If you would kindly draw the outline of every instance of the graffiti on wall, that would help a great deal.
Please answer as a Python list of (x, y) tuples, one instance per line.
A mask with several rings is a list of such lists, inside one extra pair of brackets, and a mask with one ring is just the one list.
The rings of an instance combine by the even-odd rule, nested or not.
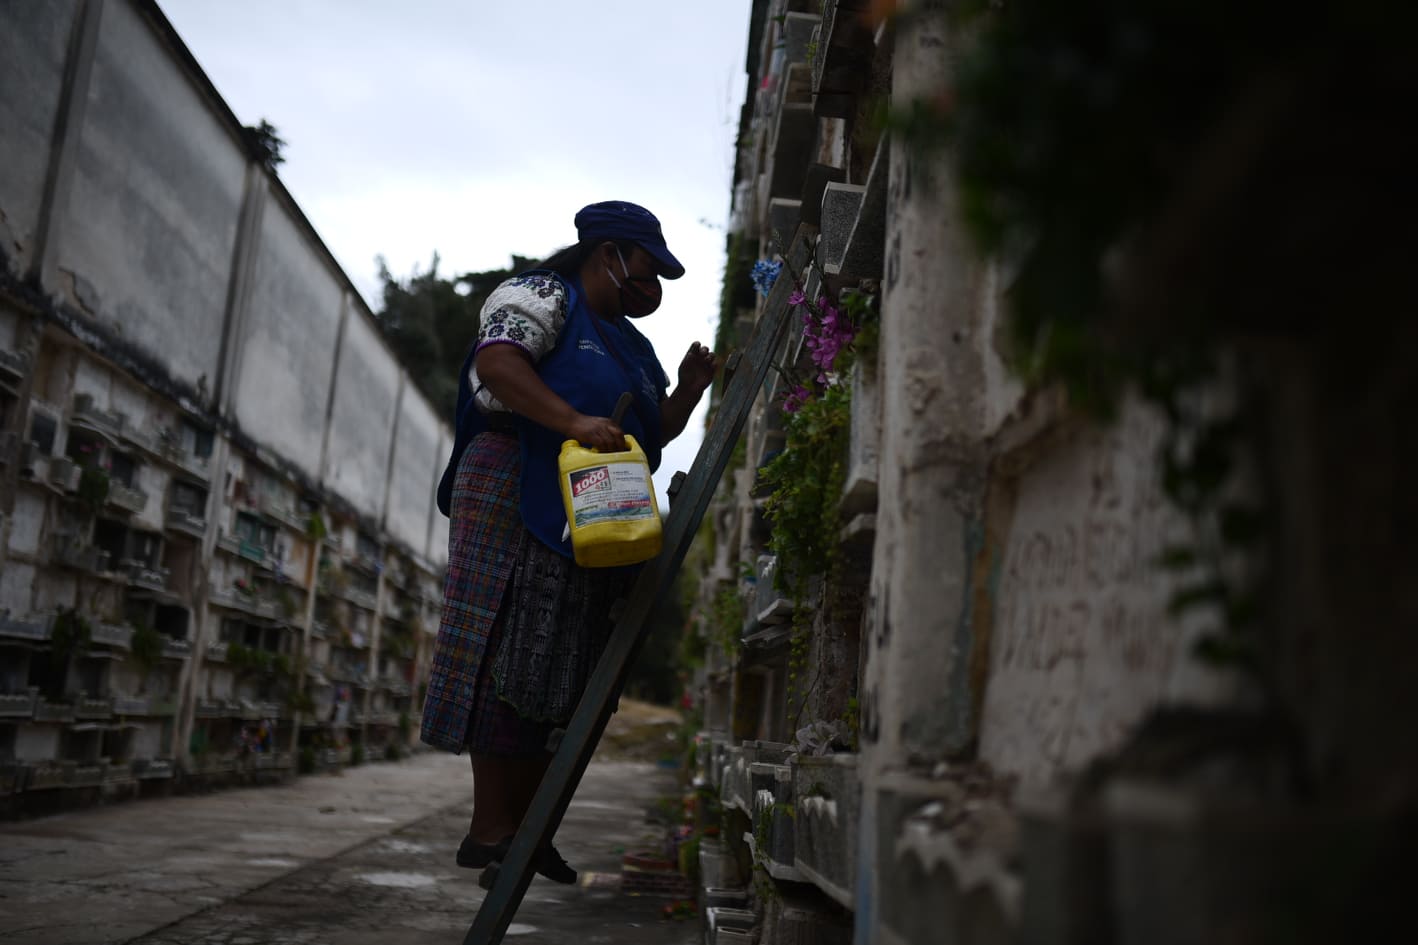
[(1154, 470), (1160, 425), (1140, 408), (1132, 408), (1110, 429), (1076, 437), (1037, 462), (1021, 475), (997, 585), (989, 669), (980, 728), (981, 755), (998, 769), (1019, 775), (1025, 782), (1044, 783), (1063, 770), (1074, 770), (1116, 745), (1151, 706), (1177, 693), (1178, 671), (1187, 650), (1186, 631), (1166, 614), (1171, 579), (1156, 563), (1163, 547), (1180, 535), (1182, 525), (1164, 501)]

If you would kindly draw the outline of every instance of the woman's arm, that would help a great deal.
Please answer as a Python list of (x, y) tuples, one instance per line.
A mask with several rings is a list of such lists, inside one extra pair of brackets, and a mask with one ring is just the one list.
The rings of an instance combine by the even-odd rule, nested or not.
[(515, 344), (490, 344), (477, 352), (474, 362), (478, 377), (488, 388), (496, 399), (512, 411), (585, 446), (609, 452), (625, 450), (626, 446), (623, 430), (609, 418), (588, 416), (580, 413), (548, 387), (537, 374), (528, 354)]
[(661, 402), (660, 412), (663, 445), (668, 443), (683, 431), (693, 410), (712, 381), (717, 369), (717, 360), (711, 349), (694, 342), (681, 362), (678, 373), (679, 383), (673, 392)]

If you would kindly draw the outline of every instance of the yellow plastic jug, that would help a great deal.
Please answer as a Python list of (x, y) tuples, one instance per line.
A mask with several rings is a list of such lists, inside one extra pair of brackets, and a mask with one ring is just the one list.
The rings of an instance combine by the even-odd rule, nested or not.
[(646, 456), (633, 436), (626, 435), (628, 448), (625, 452), (605, 453), (581, 446), (576, 440), (564, 441), (559, 458), (559, 477), (575, 561), (583, 567), (611, 567), (642, 562), (659, 554), (662, 543), (662, 529), (657, 499)]

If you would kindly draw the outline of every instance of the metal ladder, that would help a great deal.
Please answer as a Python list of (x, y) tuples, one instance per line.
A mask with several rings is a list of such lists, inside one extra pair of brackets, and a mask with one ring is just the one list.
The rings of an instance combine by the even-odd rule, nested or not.
[(555, 834), (623, 689), (627, 674), (642, 644), (646, 622), (656, 600), (670, 590), (755, 401), (790, 324), (788, 298), (794, 289), (792, 274), (801, 273), (809, 260), (816, 227), (801, 223), (788, 249), (784, 270), (770, 291), (763, 313), (744, 349), (731, 355), (724, 366), (725, 393), (688, 474), (676, 473), (669, 491), (671, 501), (662, 553), (643, 567), (628, 596), (613, 606), (614, 629), (523, 821), (464, 941), (464, 945), (500, 945), (533, 877), (533, 853)]

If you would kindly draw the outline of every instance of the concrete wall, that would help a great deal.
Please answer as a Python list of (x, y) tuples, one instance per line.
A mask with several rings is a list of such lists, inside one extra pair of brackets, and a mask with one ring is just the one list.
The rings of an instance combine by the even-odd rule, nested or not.
[(36, 569), (33, 565), (15, 562), (8, 563), (0, 577), (0, 599), (6, 603), (2, 606), (10, 609), (18, 616), (37, 611), (34, 591)]
[(1167, 615), (1167, 603), (1178, 581), (1157, 565), (1164, 547), (1189, 540), (1186, 525), (1164, 499), (1154, 460), (1162, 429), (1161, 420), (1139, 404), (1129, 404), (1116, 425), (1106, 429), (1083, 427), (1063, 439), (1016, 476), (1001, 476), (997, 487), (1004, 495), (991, 526), (1003, 539), (995, 549), (987, 684), (979, 726), (980, 756), (1000, 771), (1019, 776), (1026, 785), (1043, 786), (1115, 748), (1150, 708), (1162, 701), (1201, 701), (1215, 696), (1217, 680), (1189, 655), (1198, 628)]
[(32, 261), (57, 111), (59, 106), (65, 58), (78, 4), (76, 0), (10, 0), (5, 29), (0, 30), (0, 89), (8, 90), (0, 99), (0, 162), (5, 171), (0, 176), (0, 246), (16, 270), (23, 271)]
[(312, 479), (319, 479), (326, 414), (345, 294), (321, 251), (278, 201), (268, 199), (259, 228), (235, 392), (234, 412), (242, 426)]
[[(430, 515), (431, 523), (427, 552), (429, 559), (440, 567), (446, 563), (449, 537), (449, 520), (435, 509)], [(441, 435), (437, 453), (438, 461), (437, 468), (440, 474), (453, 446), (453, 440), (446, 430)]]
[(213, 388), (219, 359), (225, 307), (247, 163), (233, 129), (217, 114), (132, 3), (104, 3), (83, 123), (75, 142), (72, 191), (61, 195), (57, 211), (56, 273), (45, 273), (50, 292), (67, 292), (70, 278), (78, 280), (77, 301), (98, 323), (160, 359), (173, 377), (189, 386)]
[[(0, 115), (7, 132), (1, 141), (0, 216), (13, 275), (23, 275), (38, 227), (46, 176), (61, 164), (70, 170), (56, 198), (51, 224), (52, 265), (43, 278), (44, 290), (167, 373), (163, 379), (192, 390), (294, 469), (379, 520), (388, 491), (390, 524), (417, 555), (443, 559), (441, 528), (429, 529), (432, 483), (445, 454), (444, 405), (430, 406), (413, 387), (405, 394), (399, 446), (392, 442), (401, 370), (342, 272), (288, 197), (256, 173), (254, 191), (248, 193), (252, 164), (230, 114), (174, 48), (150, 4), (136, 0), (113, 0), (93, 5), (91, 50), (80, 44), (82, 3), (24, 1), (8, 6), (0, 39)], [(79, 362), (71, 388), (141, 424), (143, 400), (133, 384), (121, 389), (108, 374)], [(79, 67), (66, 152), (51, 155), (70, 47)], [(234, 369), (226, 405), (213, 402), (224, 361)], [(246, 236), (240, 227), (244, 202), (255, 223)], [(394, 486), (387, 479), (394, 448)]]
[(442, 518), (434, 509), (434, 498), (429, 479), (430, 467), (438, 468), (446, 457), (439, 419), (423, 398), (411, 396), (412, 387), (406, 383), (398, 423), (389, 488), (389, 498), (385, 528), (412, 548), (424, 549), (429, 539), (430, 513)]
[[(741, 649), (712, 653), (701, 677), (709, 758), (704, 770), (731, 816), (753, 824), (759, 846), (754, 885), (807, 881), (854, 914), (856, 944), (1010, 941), (1020, 917), (1022, 796), (1046, 795), (1119, 748), (1153, 710), (1168, 704), (1221, 705), (1235, 699), (1234, 679), (1199, 662), (1191, 651), (1207, 615), (1176, 617), (1167, 606), (1183, 578), (1159, 565), (1162, 548), (1195, 538), (1162, 493), (1157, 455), (1164, 421), (1134, 398), (1109, 425), (1080, 414), (1060, 389), (1023, 385), (1004, 357), (1007, 267), (981, 257), (965, 228), (948, 152), (874, 138), (864, 117), (875, 95), (885, 92), (904, 110), (951, 87), (951, 60), (963, 40), (951, 31), (947, 5), (904, 2), (890, 29), (862, 27), (860, 3), (772, 0), (755, 6), (761, 45), (749, 55), (751, 100), (741, 130), (733, 220), (767, 259), (780, 253), (797, 220), (818, 221), (815, 263), (804, 284), (880, 292), (876, 362), (845, 377), (853, 407), (839, 572), (826, 578), (840, 590), (858, 580), (867, 585), (861, 610), (809, 592), (806, 648), (763, 615), (765, 538), (752, 472), (780, 448), (781, 405), (760, 397), (745, 426), (748, 461), (737, 482), (721, 488), (716, 525), (717, 572), (724, 584), (754, 566), (758, 583), (741, 582), (750, 612)], [(794, 728), (754, 701), (742, 679), (779, 674), (785, 647), (820, 690), (842, 698), (809, 700), (798, 724), (858, 722), (856, 750), (832, 758), (833, 784), (802, 756), (783, 760)], [(763, 848), (779, 842), (740, 776), (764, 765), (791, 772), (797, 789), (793, 857), (763, 865)], [(794, 36), (815, 43), (812, 97), (794, 90)], [(698, 618), (725, 633), (715, 596), (723, 583), (701, 583)], [(781, 191), (774, 181), (829, 176), (835, 183)], [(764, 923), (762, 945), (803, 939)], [(787, 110), (811, 107), (811, 123), (788, 126)], [(1041, 880), (1033, 894), (1064, 895)], [(860, 715), (840, 706), (856, 695)]]
[(324, 480), (326, 486), (359, 508), (375, 510), (376, 516), (382, 514), (388, 465), (399, 393), (400, 369), (367, 317), (352, 315), (347, 323), (335, 379)]
[(44, 761), (53, 757), (57, 748), (59, 732), (57, 727), (50, 725), (37, 725), (20, 728), (16, 731), (15, 756), (18, 761)]
[[(369, 633), (380, 600), (396, 613), (414, 611), (421, 638), (432, 637), (448, 526), (433, 510), (435, 482), (452, 440), (443, 405), (429, 405), (409, 381), (354, 288), (280, 182), (248, 148), (242, 128), (151, 0), (19, 0), (0, 7), (0, 241), (9, 266), (0, 276), (0, 351), (4, 356), (7, 415), (0, 420), (5, 446), (17, 455), (39, 413), (55, 421), (54, 458), (37, 455), (34, 467), (0, 463), (0, 609), (20, 630), (73, 605), (95, 617), (121, 613), (126, 602), (152, 599), (126, 573), (91, 574), (85, 565), (51, 556), (51, 535), (67, 529), (83, 542), (94, 516), (49, 469), (74, 471), (60, 458), (82, 394), (101, 412), (106, 444), (138, 463), (134, 486), (146, 493), (140, 508), (127, 512), (110, 503), (101, 516), (162, 537), (171, 572), (162, 600), (187, 610), (189, 648), (167, 659), (177, 719), (147, 724), (137, 740), (140, 753), (183, 761), (198, 699), (231, 695), (231, 672), (206, 656), (224, 612), (208, 602), (238, 577), (275, 583), (279, 567), (296, 608), (272, 618), (318, 653), (312, 622), (317, 595), (332, 592), (314, 585), (309, 509), (320, 508), (330, 536), (318, 550), (334, 571), (355, 557), (357, 530), (378, 542), (386, 559), (409, 551), (417, 595), (378, 582), (375, 600), (350, 605), (349, 624)], [(199, 537), (188, 518), (171, 527), (167, 512), (180, 480), (209, 490)], [(278, 532), (271, 548), (247, 548), (232, 535), (237, 510), (261, 517)], [(33, 721), (16, 724), (28, 758), (44, 761), (57, 750)], [(135, 674), (117, 671), (110, 679), (111, 696), (134, 696)], [(193, 447), (213, 435), (211, 458)], [(387, 719), (375, 735), (391, 737)], [(379, 691), (379, 706), (396, 705)]]

